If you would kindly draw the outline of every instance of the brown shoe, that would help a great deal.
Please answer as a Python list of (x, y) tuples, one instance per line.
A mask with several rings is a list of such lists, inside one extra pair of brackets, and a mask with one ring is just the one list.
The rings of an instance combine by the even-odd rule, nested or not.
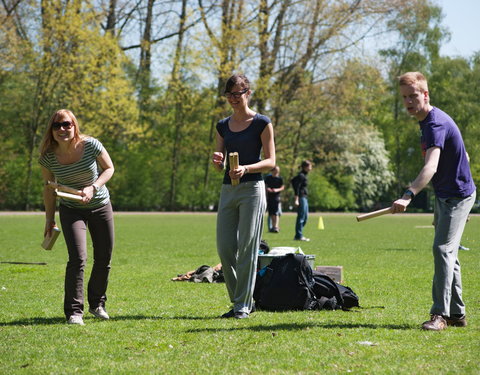
[(460, 327), (464, 327), (467, 326), (466, 316), (464, 315), (462, 316), (454, 316), (445, 318), (446, 321), (448, 326)]
[(432, 314), (430, 320), (423, 323), (422, 325), (422, 329), (427, 330), (439, 331), (447, 328), (447, 321), (440, 315), (438, 315)]

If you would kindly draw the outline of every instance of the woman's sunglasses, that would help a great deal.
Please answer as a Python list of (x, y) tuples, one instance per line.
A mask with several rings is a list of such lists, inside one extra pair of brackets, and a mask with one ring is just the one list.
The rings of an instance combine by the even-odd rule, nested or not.
[(52, 129), (56, 131), (61, 130), (59, 129), (63, 127), (66, 130), (70, 129), (73, 125), (74, 124), (70, 121), (65, 121), (61, 122), (53, 122), (52, 125)]

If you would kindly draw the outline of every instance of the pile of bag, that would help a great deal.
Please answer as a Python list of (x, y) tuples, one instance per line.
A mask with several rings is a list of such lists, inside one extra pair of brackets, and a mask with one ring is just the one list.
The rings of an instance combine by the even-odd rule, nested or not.
[(222, 266), (220, 263), (215, 266), (211, 267), (207, 265), (203, 265), (199, 267), (195, 270), (189, 271), (184, 274), (179, 274), (175, 277), (170, 280), (175, 281), (188, 281), (198, 283), (220, 283), (225, 281), (223, 275)]
[(345, 310), (359, 306), (359, 299), (352, 289), (337, 283), (328, 276), (312, 269), (304, 254), (288, 254), (284, 256), (274, 258), (270, 264), (258, 271), (257, 276), (254, 297), (256, 308), (274, 311), (297, 310), (320, 310), (324, 309), (331, 310), (341, 309)]

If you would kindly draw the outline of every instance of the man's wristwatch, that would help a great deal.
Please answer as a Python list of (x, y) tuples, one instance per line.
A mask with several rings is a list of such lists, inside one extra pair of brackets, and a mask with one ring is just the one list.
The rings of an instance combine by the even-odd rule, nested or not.
[(404, 192), (404, 196), (405, 195), (409, 196), (412, 201), (413, 199), (415, 196), (415, 195), (410, 189), (408, 189)]

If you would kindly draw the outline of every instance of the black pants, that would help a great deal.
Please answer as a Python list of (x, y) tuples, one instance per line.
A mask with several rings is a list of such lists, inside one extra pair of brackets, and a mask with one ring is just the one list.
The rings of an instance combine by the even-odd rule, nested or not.
[(67, 319), (73, 315), (83, 316), (84, 306), (84, 272), (87, 261), (87, 247), (86, 232), (88, 227), (92, 241), (94, 262), (88, 285), (88, 302), (90, 307), (94, 308), (105, 305), (110, 264), (114, 242), (114, 226), (112, 205), (108, 203), (107, 205), (94, 209), (75, 209), (60, 205), (59, 211), (63, 234), (68, 248), (69, 259), (66, 267), (65, 284), (64, 311)]

